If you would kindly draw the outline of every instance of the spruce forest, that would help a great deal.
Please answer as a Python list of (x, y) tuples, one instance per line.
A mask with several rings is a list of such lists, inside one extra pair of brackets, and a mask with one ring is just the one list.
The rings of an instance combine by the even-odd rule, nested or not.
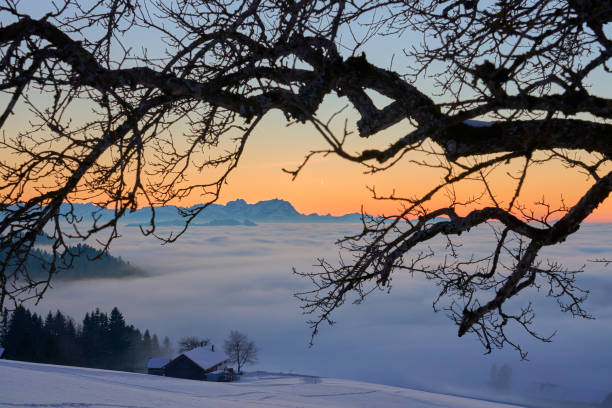
[(109, 316), (98, 309), (86, 314), (81, 324), (75, 324), (75, 320), (58, 310), (55, 314), (49, 312), (45, 318), (19, 305), (13, 312), (3, 311), (0, 329), (0, 342), (5, 351), (4, 358), (23, 361), (137, 372), (144, 372), (148, 358), (172, 355), (171, 341), (166, 337), (161, 344), (156, 334), (151, 335), (147, 329), (143, 333), (132, 325), (126, 324), (124, 316), (117, 307), (113, 308)]

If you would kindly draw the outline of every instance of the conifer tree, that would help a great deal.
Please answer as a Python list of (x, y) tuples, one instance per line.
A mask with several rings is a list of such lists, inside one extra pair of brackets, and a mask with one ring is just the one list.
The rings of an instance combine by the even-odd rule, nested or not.
[(143, 337), (143, 341), (141, 350), (145, 356), (148, 356), (148, 358), (152, 357), (152, 339), (148, 329), (146, 329), (144, 334)]
[(124, 317), (117, 307), (114, 307), (111, 312), (109, 322), (109, 332), (108, 337), (109, 351), (111, 355), (111, 360), (113, 363), (113, 367), (121, 369), (123, 360), (125, 360), (130, 344), (128, 330), (125, 323)]
[(173, 348), (170, 340), (167, 336), (165, 337), (164, 337), (162, 349), (162, 353), (161, 353), (163, 357), (170, 358), (173, 354)]
[(160, 356), (161, 352), (161, 350), (158, 338), (156, 334), (154, 334), (152, 338), (152, 344), (151, 351), (151, 355), (156, 357)]
[[(33, 314), (22, 305), (10, 314), (7, 310), (0, 313), (0, 339), (2, 347), (6, 348), (5, 357), (9, 359), (65, 365), (76, 365), (97, 368), (143, 372), (148, 359), (162, 353), (157, 335), (146, 330), (144, 335), (132, 325), (126, 325), (122, 314), (116, 306), (109, 316), (97, 309), (92, 312), (86, 313), (81, 326), (77, 327), (72, 318), (63, 314), (59, 310), (54, 314), (50, 311), (43, 320), (37, 313)], [(164, 340), (164, 348), (170, 348), (169, 338)]]
[(4, 347), (6, 347), (5, 343), (9, 325), (9, 313), (7, 308), (4, 308), (0, 316), (0, 347), (6, 348)]

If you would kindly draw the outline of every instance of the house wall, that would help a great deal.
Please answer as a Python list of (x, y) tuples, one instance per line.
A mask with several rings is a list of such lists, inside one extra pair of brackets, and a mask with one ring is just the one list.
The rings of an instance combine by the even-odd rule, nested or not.
[(165, 373), (164, 368), (148, 368), (148, 374), (152, 375), (156, 375), (163, 376)]
[(225, 362), (216, 365), (207, 370), (206, 373), (215, 371), (219, 371), (224, 370), (227, 368), (227, 364)]
[(204, 371), (198, 366), (186, 357), (180, 356), (165, 366), (165, 375), (168, 377), (182, 378), (186, 379), (201, 380), (205, 380), (206, 378)]

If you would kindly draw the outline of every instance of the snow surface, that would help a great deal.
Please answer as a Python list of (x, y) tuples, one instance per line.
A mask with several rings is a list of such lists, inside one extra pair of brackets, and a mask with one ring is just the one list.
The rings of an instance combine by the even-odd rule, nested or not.
[(152, 358), (148, 361), (147, 365), (147, 369), (159, 369), (163, 367), (171, 361), (171, 359), (167, 358)]
[(382, 385), (345, 380), (292, 375), (256, 373), (242, 377), (241, 381), (230, 383), (217, 383), (178, 379), (142, 374), (0, 360), (0, 407), (72, 407), (103, 408), (114, 407), (129, 408), (180, 407), (259, 408), (272, 406), (276, 408), (291, 407), (367, 407), (454, 408), (513, 407), (510, 405)]
[(182, 354), (201, 367), (202, 369), (207, 370), (214, 366), (227, 361), (229, 358), (224, 352), (219, 350), (213, 351), (208, 347), (198, 347)]

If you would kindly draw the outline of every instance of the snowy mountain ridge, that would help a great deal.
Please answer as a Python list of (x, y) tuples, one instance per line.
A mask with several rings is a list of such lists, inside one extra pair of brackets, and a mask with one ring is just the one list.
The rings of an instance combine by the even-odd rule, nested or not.
[[(218, 204), (211, 204), (199, 213), (191, 224), (195, 226), (234, 225), (250, 225), (254, 222), (313, 222), (317, 223), (342, 222), (360, 222), (362, 216), (358, 213), (352, 213), (339, 216), (299, 213), (290, 202), (280, 199), (265, 200), (249, 205), (243, 198), (228, 202), (224, 205)], [(164, 207), (154, 207), (156, 225), (162, 226), (183, 225), (186, 219), (181, 214), (186, 214), (197, 207), (162, 206)], [(110, 218), (113, 214), (113, 210), (95, 206), (90, 203), (82, 203), (68, 204), (62, 204), (61, 212), (65, 214), (71, 211), (74, 215), (86, 221), (98, 216), (102, 220)], [(132, 212), (125, 214), (122, 220), (132, 226), (148, 224), (152, 215), (152, 209), (148, 207), (143, 207)]]

